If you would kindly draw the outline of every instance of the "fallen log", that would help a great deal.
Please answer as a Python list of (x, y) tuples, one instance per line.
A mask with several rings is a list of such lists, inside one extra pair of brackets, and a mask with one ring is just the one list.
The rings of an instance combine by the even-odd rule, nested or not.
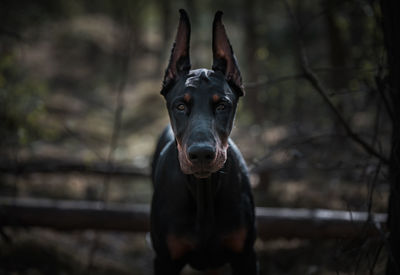
[(350, 239), (366, 236), (377, 236), (382, 234), (386, 229), (386, 223), (387, 215), (380, 213), (371, 213), (370, 215), (366, 212), (354, 212), (337, 210), (319, 209), (301, 209), (279, 208), (269, 208), (257, 207), (256, 212), (259, 236), (263, 239), (278, 238), (278, 237), (287, 238), (325, 239), (333, 239), (337, 238)]
[[(137, 232), (149, 232), (149, 215), (150, 209), (149, 205), (112, 203), (106, 203), (95, 201), (75, 201), (23, 198), (0, 198), (0, 227), (8, 226), (13, 227), (42, 227), (60, 230), (85, 230), (89, 229)], [(355, 212), (321, 209), (297, 209), (256, 207), (258, 235), (261, 239), (290, 238), (322, 239), (343, 238), (354, 238), (362, 236), (377, 236), (385, 230), (386, 220), (386, 214), (369, 214), (365, 212)]]

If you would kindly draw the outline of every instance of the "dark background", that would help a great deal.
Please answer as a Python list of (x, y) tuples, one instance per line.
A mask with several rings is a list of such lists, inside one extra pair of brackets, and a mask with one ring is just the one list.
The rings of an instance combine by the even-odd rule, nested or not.
[[(387, 104), (381, 94), (387, 68), (383, 34), (381, 23), (382, 13), (378, 1), (316, 0), (307, 1), (255, 0), (208, 1), (191, 0), (170, 2), (161, 0), (117, 1), (0, 1), (0, 151), (1, 157), (0, 192), (2, 196), (78, 200), (100, 200), (112, 202), (149, 203), (152, 191), (149, 177), (126, 177), (59, 171), (57, 163), (77, 163), (83, 167), (102, 162), (106, 167), (131, 166), (141, 173), (147, 174), (157, 136), (168, 122), (164, 100), (160, 94), (161, 82), (175, 34), (179, 8), (185, 8), (189, 13), (192, 25), (191, 54), (192, 68), (211, 67), (211, 27), (215, 11), (224, 10), (224, 22), (243, 75), (246, 96), (241, 99), (232, 136), (241, 150), (249, 166), (257, 206), (301, 208), (323, 208), (354, 211), (387, 212), (389, 191), (388, 170), (385, 161), (391, 150), (391, 122)], [(64, 232), (41, 229), (22, 229), (2, 228), (0, 247), (0, 274), (150, 274), (153, 254), (145, 240), (145, 234), (117, 233), (100, 233), (93, 231)], [(261, 274), (384, 274), (387, 255), (382, 239), (361, 238), (354, 240), (289, 240), (257, 241), (256, 246), (260, 260)], [(34, 171), (26, 173), (14, 168), (23, 167)], [(188, 268), (185, 274), (198, 274)], [(50, 173), (39, 172), (47, 167)]]

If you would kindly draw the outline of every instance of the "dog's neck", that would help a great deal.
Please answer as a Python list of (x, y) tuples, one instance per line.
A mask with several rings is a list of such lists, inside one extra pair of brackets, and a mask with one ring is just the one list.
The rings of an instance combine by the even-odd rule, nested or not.
[(209, 240), (211, 236), (214, 229), (215, 223), (215, 202), (216, 196), (220, 183), (220, 173), (216, 172), (209, 177), (204, 179), (200, 179), (190, 175), (187, 176), (188, 180), (187, 185), (190, 192), (195, 200), (196, 204), (196, 232), (201, 241), (205, 241)]

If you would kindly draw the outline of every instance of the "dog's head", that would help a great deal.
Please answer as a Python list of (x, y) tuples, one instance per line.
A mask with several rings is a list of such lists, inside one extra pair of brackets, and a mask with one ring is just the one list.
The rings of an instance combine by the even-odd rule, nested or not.
[(204, 69), (190, 70), (189, 46), (190, 42), (190, 23), (187, 14), (184, 10), (180, 10), (180, 20), (175, 41), (168, 66), (166, 70), (161, 93), (166, 99), (171, 124), (176, 140), (179, 153), (179, 160), (182, 172), (186, 174), (192, 174), (199, 178), (206, 178), (223, 167), (227, 157), (228, 140), (232, 127), (239, 97), (244, 94), (240, 72), (233, 51), (221, 20), (222, 12), (216, 12), (213, 24), (213, 37), (212, 41), (213, 57), (212, 70)]

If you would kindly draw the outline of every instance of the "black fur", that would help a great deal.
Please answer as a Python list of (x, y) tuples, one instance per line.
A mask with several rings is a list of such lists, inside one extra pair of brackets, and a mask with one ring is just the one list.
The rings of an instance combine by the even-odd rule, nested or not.
[[(184, 265), (189, 264), (198, 270), (208, 270), (217, 268), (227, 263), (231, 264), (233, 274), (257, 275), (257, 262), (253, 247), (256, 236), (254, 206), (247, 169), (241, 153), (229, 137), (234, 120), (238, 99), (243, 93), (240, 74), (237, 63), (221, 22), (221, 13), (217, 13), (214, 22), (214, 35), (220, 36), (213, 45), (214, 55), (214, 70), (201, 69), (190, 71), (179, 69), (179, 60), (189, 60), (188, 52), (189, 48), (190, 24), (185, 12), (181, 10), (181, 18), (176, 39), (182, 42), (179, 47), (174, 46), (164, 82), (162, 93), (165, 97), (170, 118), (171, 126), (165, 129), (158, 142), (152, 164), (152, 177), (154, 188), (151, 215), (151, 237), (156, 256), (154, 263), (155, 274), (179, 274)], [(225, 54), (219, 56), (216, 51)], [(223, 30), (223, 35), (217, 33)]]

